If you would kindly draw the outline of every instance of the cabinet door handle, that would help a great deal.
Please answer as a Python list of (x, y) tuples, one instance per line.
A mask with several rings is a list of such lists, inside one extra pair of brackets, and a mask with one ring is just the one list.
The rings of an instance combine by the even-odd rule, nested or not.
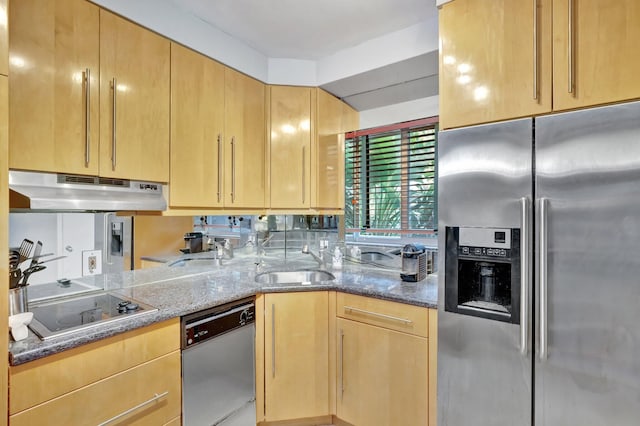
[(533, 0), (533, 99), (538, 101), (538, 0)]
[(233, 204), (235, 201), (235, 182), (236, 184), (235, 177), (235, 136), (231, 138), (232, 159), (232, 179), (231, 200)]
[(276, 355), (275, 346), (275, 304), (272, 304), (272, 325), (271, 323), (272, 329), (272, 378), (275, 378), (276, 370), (276, 363), (275, 359)]
[(344, 390), (344, 332), (342, 328), (340, 331), (340, 379), (341, 401), (343, 400)]
[(413, 323), (413, 321), (408, 319), (378, 313), (360, 309), (354, 307), (348, 306), (343, 306), (346, 311), (358, 312), (363, 314), (377, 317), (409, 324)]
[(306, 160), (306, 148), (304, 145), (302, 148), (302, 201), (303, 205), (305, 203), (306, 193)]
[(112, 98), (112, 170), (116, 170), (117, 160), (116, 156), (117, 154), (117, 148), (116, 125), (117, 121), (116, 119), (117, 105), (116, 107), (117, 97), (117, 81), (115, 77), (112, 80), (112, 87), (113, 91)]
[(85, 167), (88, 167), (90, 162), (90, 109), (90, 69), (86, 67), (85, 72), (85, 111)]
[(98, 426), (104, 426), (114, 422), (150, 404), (151, 404), (168, 395), (169, 391), (166, 391), (158, 395), (157, 393), (150, 399), (127, 410), (99, 424)]
[(568, 40), (567, 44), (568, 66), (568, 92), (574, 94), (574, 60), (573, 56), (574, 48), (574, 0), (568, 0)]
[(217, 139), (218, 164), (218, 180), (217, 197), (217, 201), (220, 202), (221, 201), (222, 183), (222, 147), (221, 134), (218, 134)]

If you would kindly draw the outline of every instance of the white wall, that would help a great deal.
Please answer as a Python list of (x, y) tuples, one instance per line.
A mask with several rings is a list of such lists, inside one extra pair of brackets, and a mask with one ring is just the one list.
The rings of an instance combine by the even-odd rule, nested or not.
[(360, 128), (364, 129), (406, 121), (439, 115), (439, 95), (420, 99), (373, 109), (360, 112)]
[[(167, 1), (149, 0), (90, 0), (98, 5), (115, 12), (257, 79), (270, 84), (318, 86), (433, 51), (438, 49), (437, 16), (429, 20), (340, 51), (317, 61), (282, 58), (269, 58), (254, 49)], [(438, 114), (437, 96), (361, 112), (361, 128), (365, 128), (431, 116)]]
[(317, 63), (317, 85), (321, 85), (394, 63), (421, 55), (438, 49), (438, 28), (437, 17), (412, 26), (365, 42), (353, 47), (342, 50), (330, 56), (320, 59)]
[[(67, 258), (44, 264), (48, 268), (32, 275), (29, 280), (29, 284), (35, 284), (51, 282), (63, 277), (70, 278), (76, 278), (82, 276), (82, 250), (94, 250), (95, 239), (94, 234), (94, 215), (90, 213), (9, 213), (9, 247), (19, 247), (24, 238), (31, 240), (35, 244), (39, 240), (43, 242), (42, 254), (52, 253), (57, 256), (66, 254)], [(27, 261), (22, 265), (22, 269), (26, 268), (31, 261)], [(71, 248), (71, 252), (65, 250), (67, 246)]]
[(266, 82), (268, 78), (268, 58), (264, 55), (245, 44), (196, 17), (187, 13), (170, 2), (154, 0), (91, 0), (92, 2), (112, 11), (183, 44), (255, 78)]

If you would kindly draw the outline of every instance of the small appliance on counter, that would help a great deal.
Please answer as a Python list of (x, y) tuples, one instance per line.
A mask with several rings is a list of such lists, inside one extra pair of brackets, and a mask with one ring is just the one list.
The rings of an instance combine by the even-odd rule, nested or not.
[(427, 258), (424, 246), (420, 245), (408, 244), (403, 247), (401, 252), (402, 262), (402, 271), (400, 276), (403, 281), (410, 282), (419, 282), (426, 278), (427, 272)]
[(179, 250), (185, 254), (198, 253), (203, 251), (203, 232), (189, 232), (184, 234), (185, 247), (186, 248)]

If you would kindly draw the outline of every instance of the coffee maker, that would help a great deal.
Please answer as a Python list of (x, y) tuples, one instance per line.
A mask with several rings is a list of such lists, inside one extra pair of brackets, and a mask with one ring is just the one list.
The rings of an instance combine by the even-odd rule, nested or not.
[(446, 227), (445, 280), (445, 311), (518, 324), (520, 320), (520, 228), (484, 228), (462, 227)]
[(198, 253), (203, 251), (203, 232), (189, 232), (184, 234), (185, 247), (184, 249), (180, 249), (180, 251), (186, 254), (193, 253)]

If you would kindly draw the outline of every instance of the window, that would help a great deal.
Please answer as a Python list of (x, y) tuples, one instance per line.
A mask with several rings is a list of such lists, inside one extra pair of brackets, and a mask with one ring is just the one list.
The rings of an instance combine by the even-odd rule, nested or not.
[(416, 237), (434, 233), (437, 223), (436, 145), (437, 141), (437, 117), (396, 124), (395, 125), (353, 132), (346, 134), (345, 179), (345, 225), (347, 233), (358, 233), (367, 235)]

